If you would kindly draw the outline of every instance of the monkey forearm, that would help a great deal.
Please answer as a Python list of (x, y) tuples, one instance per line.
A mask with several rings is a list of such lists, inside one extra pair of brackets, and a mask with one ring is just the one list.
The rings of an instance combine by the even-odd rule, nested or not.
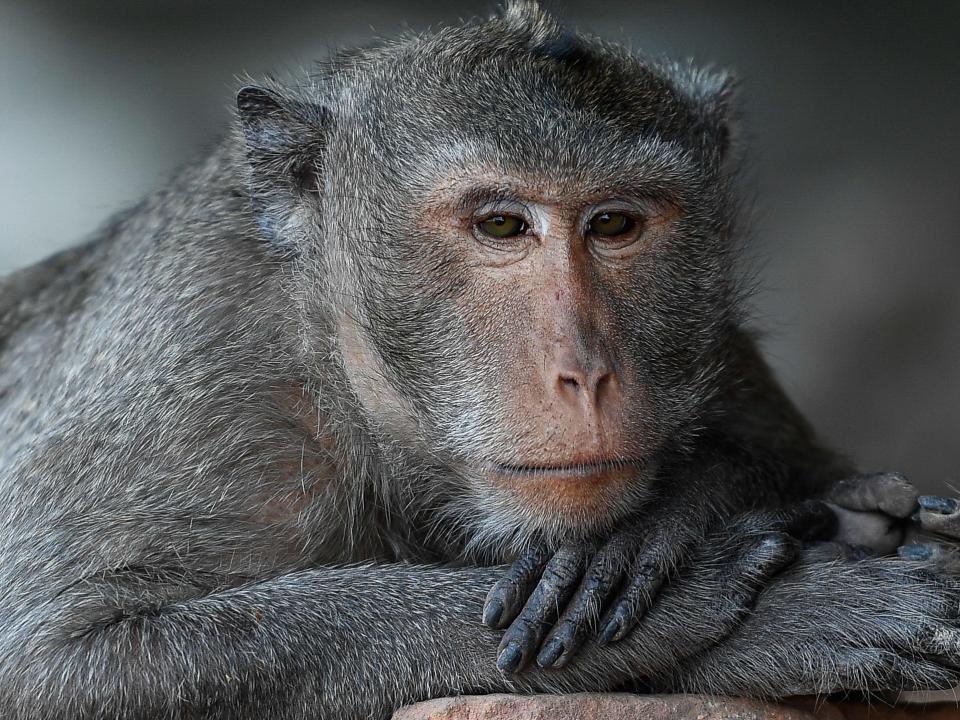
[[(704, 561), (669, 587), (634, 634), (605, 648), (589, 642), (573, 663), (559, 671), (529, 670), (508, 681), (497, 670), (494, 662), (500, 634), (479, 625), (484, 592), (505, 570), (501, 567), (452, 569), (406, 565), (366, 566), (304, 571), (134, 613), (109, 610), (108, 600), (120, 595), (106, 590), (77, 594), (76, 587), (8, 622), (0, 651), (0, 716), (8, 719), (89, 720), (96, 718), (211, 718), (292, 720), (326, 718), (383, 718), (401, 705), (421, 699), (464, 692), (599, 691), (625, 686), (631, 679), (647, 677), (656, 685), (770, 695), (831, 689), (885, 687), (899, 680), (875, 673), (835, 677), (803, 670), (811, 654), (848, 653), (914, 652), (903, 645), (920, 631), (905, 620), (894, 628), (889, 619), (898, 607), (910, 607), (912, 623), (939, 622), (946, 604), (956, 617), (955, 588), (934, 583), (928, 575), (910, 578), (899, 560), (879, 560), (869, 567), (834, 559), (809, 562), (772, 582), (762, 619), (747, 619), (728, 648), (723, 636), (739, 623), (741, 602), (718, 577), (730, 572), (723, 562)], [(758, 538), (741, 560), (761, 583), (783, 545), (775, 534)], [(737, 669), (757, 662), (757, 652), (776, 670), (753, 685)], [(954, 681), (945, 665), (907, 666), (911, 677)], [(719, 648), (704, 657), (720, 669), (706, 675), (696, 658), (713, 646)], [(778, 626), (792, 645), (780, 651)], [(678, 669), (682, 658), (691, 658), (686, 671)]]
[(500, 635), (479, 624), (483, 597), (503, 568), (450, 569), (397, 565), (306, 571), (173, 604), (148, 613), (66, 629), (58, 618), (75, 618), (81, 611), (79, 598), (33, 620), (9, 627), (0, 662), (0, 715), (11, 720), (34, 718), (169, 717), (292, 718), (371, 718), (388, 716), (394, 708), (420, 699), (470, 691), (605, 689), (628, 676), (621, 657), (619, 673), (615, 657), (627, 655), (626, 647), (611, 654), (599, 649), (566, 673), (533, 672), (510, 682), (497, 671), (494, 662)]

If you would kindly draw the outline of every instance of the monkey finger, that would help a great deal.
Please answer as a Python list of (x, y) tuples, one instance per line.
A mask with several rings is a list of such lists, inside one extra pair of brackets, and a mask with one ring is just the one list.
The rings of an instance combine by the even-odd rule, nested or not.
[(889, 472), (853, 476), (834, 483), (828, 494), (827, 500), (848, 510), (871, 512), (881, 512), (900, 519), (909, 517), (917, 507), (918, 494), (913, 485), (901, 473)]
[(554, 624), (559, 614), (559, 608), (564, 607), (572, 594), (584, 570), (586, 554), (582, 546), (565, 546), (558, 551), (545, 567), (539, 582), (519, 614), (504, 634), (498, 650), (497, 668), (507, 676), (525, 667), (538, 647), (547, 628)]
[(606, 547), (599, 552), (590, 565), (577, 591), (553, 629), (548, 635), (537, 658), (537, 664), (541, 667), (563, 667), (575, 653), (598, 618), (603, 604), (623, 577), (624, 562), (623, 547)]
[[(797, 549), (794, 537), (810, 542), (827, 541), (837, 534), (837, 517), (828, 504), (821, 501), (807, 501), (779, 511), (749, 513), (741, 517), (731, 531), (738, 539), (734, 545), (739, 551), (745, 536), (755, 543), (755, 554), (735, 555), (729, 585), (733, 588), (727, 596), (729, 600), (739, 600), (745, 606), (751, 603), (768, 579), (796, 557)], [(601, 623), (598, 641), (602, 644), (619, 641), (629, 633), (650, 607), (666, 576), (667, 563), (654, 554), (642, 556), (632, 575), (630, 583)]]
[(513, 621), (525, 601), (540, 578), (550, 556), (545, 548), (537, 546), (529, 549), (521, 554), (504, 575), (490, 590), (485, 601), (482, 613), (482, 624), (492, 628), (503, 628)]
[(758, 596), (774, 576), (797, 558), (800, 545), (793, 537), (781, 532), (770, 532), (762, 536), (753, 538), (751, 543), (734, 551), (729, 557), (729, 565), (716, 579), (716, 596), (706, 612), (713, 617), (710, 638), (700, 638), (701, 642), (718, 642), (729, 634), (754, 604)]
[[(740, 587), (747, 588), (751, 600), (758, 591), (751, 578), (765, 577), (779, 569), (796, 556), (795, 542), (785, 532), (806, 517), (820, 518), (827, 523), (834, 522), (832, 516), (822, 503), (805, 503), (792, 509), (772, 515), (765, 513), (750, 514), (739, 521), (735, 532), (736, 542), (731, 543), (734, 560), (731, 574), (734, 580), (721, 579), (723, 588), (731, 588), (726, 598), (737, 598)], [(668, 575), (670, 558), (653, 546), (642, 554), (630, 573), (631, 580), (599, 625), (598, 643), (605, 644), (621, 640), (633, 629), (649, 610)], [(768, 528), (772, 525), (783, 531), (760, 531), (761, 527)], [(744, 544), (754, 549), (740, 555)], [(811, 537), (830, 533), (811, 531)], [(811, 524), (820, 528), (819, 521)]]
[(898, 555), (903, 559), (922, 562), (939, 572), (955, 575), (960, 574), (960, 547), (939, 543), (918, 543), (902, 546), (897, 549)]
[(954, 538), (960, 539), (960, 503), (954, 499), (927, 495), (919, 497), (918, 501), (920, 509), (915, 517), (923, 530)]
[(646, 549), (634, 563), (629, 574), (630, 579), (629, 583), (599, 626), (598, 643), (603, 644), (619, 641), (629, 633), (651, 606), (655, 597), (665, 582), (669, 569), (669, 560), (663, 555), (663, 551), (656, 545)]
[[(712, 662), (710, 658), (725, 656), (725, 640), (738, 628), (751, 611), (761, 593), (770, 583), (771, 578), (796, 559), (801, 545), (794, 538), (782, 532), (770, 532), (761, 536), (752, 536), (739, 542), (726, 544), (724, 553), (708, 564), (701, 561), (713, 556), (711, 550), (704, 551), (689, 576), (681, 576), (652, 608), (640, 631), (658, 633), (671, 647), (663, 659), (665, 671), (672, 671), (678, 664), (696, 668)], [(691, 594), (696, 596), (697, 617), (684, 627), (670, 630), (668, 635), (659, 629), (665, 620), (670, 622), (672, 604), (688, 602)]]

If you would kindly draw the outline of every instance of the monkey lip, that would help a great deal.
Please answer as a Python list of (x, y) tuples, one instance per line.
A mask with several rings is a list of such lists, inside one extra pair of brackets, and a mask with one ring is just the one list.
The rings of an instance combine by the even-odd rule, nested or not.
[(492, 465), (492, 469), (499, 474), (516, 477), (572, 479), (596, 479), (632, 468), (636, 468), (641, 464), (639, 460), (627, 458), (618, 459), (600, 459), (568, 464), (534, 465), (497, 463)]

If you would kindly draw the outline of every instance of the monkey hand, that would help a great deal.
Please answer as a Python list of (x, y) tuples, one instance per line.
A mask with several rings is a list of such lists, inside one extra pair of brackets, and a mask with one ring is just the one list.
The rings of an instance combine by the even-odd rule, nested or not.
[[(934, 556), (927, 562), (909, 562), (893, 557), (861, 559), (843, 555), (846, 546), (832, 543), (809, 546), (792, 566), (772, 581), (759, 597), (752, 611), (722, 642), (687, 655), (686, 660), (655, 678), (654, 688), (674, 691), (772, 697), (855, 691), (865, 693), (905, 690), (948, 689), (960, 682), (960, 581), (941, 572), (949, 569), (952, 558)], [(699, 620), (695, 615), (678, 633), (695, 641), (700, 633), (711, 631), (711, 613), (705, 610)], [(703, 582), (681, 582), (670, 593), (682, 597), (697, 593)], [(637, 640), (654, 641), (646, 636)]]
[(826, 493), (825, 499), (839, 521), (835, 540), (871, 554), (889, 554), (902, 543), (911, 516), (918, 508), (918, 493), (912, 484), (900, 473), (876, 473), (854, 476), (835, 482)]
[[(757, 511), (744, 514), (721, 530), (722, 543), (708, 538), (707, 533), (691, 533), (691, 522), (683, 522), (683, 532), (677, 533), (678, 518), (667, 514), (643, 528), (635, 520), (603, 543), (568, 543), (552, 554), (538, 546), (521, 555), (487, 596), (482, 619), (488, 627), (507, 628), (498, 651), (497, 667), (506, 675), (521, 670), (535, 655), (539, 667), (562, 667), (598, 630), (601, 645), (623, 639), (650, 608), (669, 574), (691, 554), (695, 556), (693, 565), (704, 564), (725, 568), (711, 576), (728, 606), (727, 618), (741, 618), (771, 577), (795, 559), (799, 540), (831, 540), (836, 532), (836, 518), (824, 502), (810, 501), (783, 511)], [(711, 634), (718, 641), (732, 626), (718, 623)], [(601, 622), (597, 622), (604, 607), (609, 607)]]
[[(901, 546), (897, 551), (901, 558), (934, 564), (941, 570), (960, 577), (960, 547), (955, 541), (960, 539), (960, 503), (955, 499), (936, 496), (919, 496), (918, 501), (919, 508), (911, 517), (911, 523), (907, 529), (908, 544)], [(944, 538), (949, 542), (936, 542)]]
[[(955, 542), (941, 543), (927, 541), (931, 535), (951, 541), (960, 540), (960, 503), (955, 499), (929, 495), (919, 496), (916, 489), (901, 475), (894, 472), (853, 477), (834, 483), (826, 497), (827, 502), (839, 519), (836, 541), (877, 554), (885, 554), (898, 547), (898, 554), (905, 559), (937, 563), (940, 567), (954, 573), (960, 573), (960, 554)], [(905, 537), (909, 543), (902, 546)]]

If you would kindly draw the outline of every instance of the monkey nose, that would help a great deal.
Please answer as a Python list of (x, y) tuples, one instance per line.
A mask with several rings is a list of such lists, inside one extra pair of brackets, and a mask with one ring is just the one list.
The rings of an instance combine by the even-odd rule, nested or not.
[(612, 400), (617, 390), (617, 379), (615, 374), (606, 363), (594, 363), (592, 367), (584, 368), (580, 363), (570, 364), (558, 366), (555, 376), (556, 392), (566, 404), (576, 406), (586, 413), (596, 413)]

